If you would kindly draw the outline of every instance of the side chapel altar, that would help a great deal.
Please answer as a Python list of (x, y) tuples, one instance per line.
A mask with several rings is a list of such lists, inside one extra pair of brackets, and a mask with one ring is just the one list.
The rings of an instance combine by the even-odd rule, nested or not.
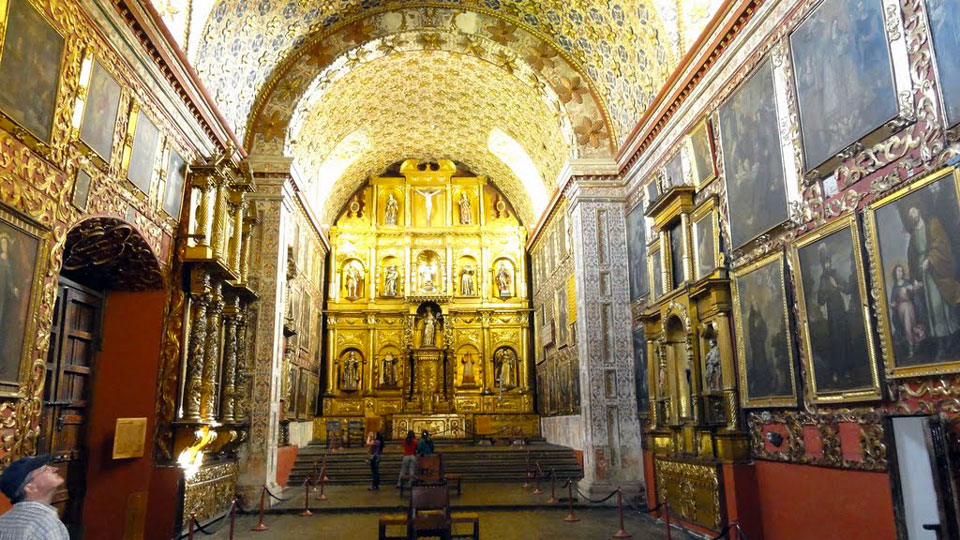
[(315, 420), (315, 436), (322, 440), (330, 429), (346, 432), (348, 422), (363, 421), (365, 431), (380, 429), (393, 438), (403, 437), (408, 430), (428, 430), (437, 438), (471, 438), (475, 435), (522, 436), (539, 435), (539, 419), (532, 411), (528, 285), (524, 257), (526, 234), (505, 197), (482, 177), (458, 176), (454, 163), (421, 164), (409, 159), (401, 164), (398, 175), (377, 177), (355, 195), (330, 232), (332, 273), (327, 304), (327, 329), (323, 415)]

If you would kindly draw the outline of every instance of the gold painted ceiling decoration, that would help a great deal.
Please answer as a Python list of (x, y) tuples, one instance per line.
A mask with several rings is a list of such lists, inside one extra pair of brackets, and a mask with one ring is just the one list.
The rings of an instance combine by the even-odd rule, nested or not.
[[(458, 9), (491, 15), (501, 19), (501, 25), (483, 29), (495, 40), (507, 45), (516, 39), (518, 28), (538, 33), (543, 40), (552, 40), (590, 80), (608, 111), (614, 144), (619, 144), (630, 131), (669, 73), (673, 64), (672, 48), (655, 9), (646, 1), (610, 0), (605, 1), (571, 0), (462, 0), (440, 4), (422, 3), (412, 4), (395, 0), (331, 0), (319, 3), (296, 0), (284, 3), (267, 0), (219, 0), (208, 19), (196, 57), (197, 68), (225, 116), (242, 138), (254, 100), (284, 58), (318, 32), (336, 31), (349, 26), (344, 35), (358, 46), (370, 40), (377, 29), (365, 16), (395, 9), (419, 8), (426, 22), (442, 23), (435, 12), (445, 9)], [(433, 36), (425, 32), (421, 39), (428, 45)], [(596, 119), (582, 129), (589, 133)], [(327, 64), (327, 59), (317, 58), (320, 63)]]
[[(551, 108), (540, 92), (493, 64), (468, 55), (438, 50), (398, 52), (359, 65), (323, 90), (323, 99), (317, 99), (297, 117), (303, 118), (287, 149), (302, 177), (311, 179), (315, 206), (323, 223), (332, 223), (350, 195), (371, 175), (379, 173), (400, 157), (431, 161), (442, 159), (459, 160), (476, 174), (489, 177), (512, 203), (522, 221), (531, 226), (539, 216), (524, 183), (539, 182), (545, 185), (547, 195), (556, 190), (555, 179), (571, 154), (573, 141), (563, 137), (561, 111)], [(490, 135), (497, 128), (516, 141), (537, 167), (540, 178), (521, 178), (490, 149)]]

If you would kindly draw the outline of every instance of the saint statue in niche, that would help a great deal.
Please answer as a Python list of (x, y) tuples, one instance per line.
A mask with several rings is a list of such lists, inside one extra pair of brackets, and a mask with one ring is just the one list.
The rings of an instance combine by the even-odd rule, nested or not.
[(345, 286), (347, 298), (352, 300), (360, 297), (363, 286), (363, 277), (356, 265), (350, 265), (345, 271)]
[(355, 351), (351, 350), (343, 361), (341, 372), (341, 390), (353, 391), (357, 390), (360, 380), (360, 360), (358, 359)]
[(709, 349), (705, 357), (705, 365), (707, 389), (711, 391), (719, 391), (721, 383), (721, 358), (716, 336), (712, 335), (709, 339)]
[(398, 287), (399, 273), (396, 265), (391, 265), (387, 267), (384, 279), (384, 285), (383, 296), (392, 297), (398, 296)]
[(476, 385), (475, 366), (475, 361), (471, 352), (467, 351), (461, 359), (461, 363), (463, 364), (462, 381), (463, 385)]
[(419, 269), (420, 279), (420, 288), (421, 292), (436, 292), (437, 290), (436, 283), (437, 271), (433, 263), (425, 260), (420, 263)]
[(398, 202), (395, 196), (392, 193), (388, 195), (385, 205), (384, 218), (384, 225), (397, 225), (398, 206)]
[(436, 331), (438, 322), (432, 310), (428, 309), (424, 319), (421, 337), (421, 347), (436, 347)]
[(397, 385), (397, 376), (396, 369), (397, 359), (390, 351), (383, 357), (381, 369), (381, 386), (389, 387), (393, 387)]
[(495, 355), (495, 364), (497, 376), (496, 379), (497, 386), (501, 388), (510, 388), (515, 386), (515, 378), (517, 358), (516, 353), (511, 349), (506, 347), (497, 351)]
[(495, 279), (498, 291), (498, 296), (501, 298), (508, 298), (512, 296), (511, 291), (511, 278), (510, 271), (507, 266), (506, 262), (501, 261), (498, 266), (498, 269), (495, 275)]
[(475, 296), (476, 294), (474, 279), (475, 269), (469, 264), (465, 264), (461, 272), (460, 289), (461, 296)]
[(462, 225), (468, 225), (472, 223), (472, 209), (471, 202), (466, 192), (462, 192), (458, 202), (459, 214), (459, 223)]

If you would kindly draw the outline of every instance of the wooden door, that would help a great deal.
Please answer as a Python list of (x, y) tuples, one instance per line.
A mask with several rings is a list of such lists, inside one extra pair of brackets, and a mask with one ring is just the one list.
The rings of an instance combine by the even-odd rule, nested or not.
[(66, 481), (54, 498), (53, 504), (59, 511), (73, 538), (82, 537), (82, 514), (86, 467), (85, 436), (84, 429), (92, 386), (91, 373), (96, 354), (100, 347), (100, 329), (103, 295), (62, 278), (59, 284), (46, 367), (42, 417), (38, 442), (38, 453), (51, 453), (55, 458), (55, 463)]

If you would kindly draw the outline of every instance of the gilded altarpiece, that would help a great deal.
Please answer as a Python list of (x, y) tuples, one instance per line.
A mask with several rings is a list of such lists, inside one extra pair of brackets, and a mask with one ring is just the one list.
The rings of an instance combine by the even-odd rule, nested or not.
[(467, 438), (476, 435), (539, 435), (539, 421), (532, 410), (528, 280), (524, 258), (525, 231), (504, 196), (484, 178), (465, 175), (449, 160), (425, 165), (409, 159), (400, 166), (400, 176), (375, 177), (352, 198), (330, 232), (331, 251), (326, 313), (328, 329), (324, 363), (323, 416), (317, 436), (323, 439), (328, 420), (364, 420), (366, 427), (387, 430), (393, 437), (402, 437), (408, 429), (429, 430), (438, 438)]

